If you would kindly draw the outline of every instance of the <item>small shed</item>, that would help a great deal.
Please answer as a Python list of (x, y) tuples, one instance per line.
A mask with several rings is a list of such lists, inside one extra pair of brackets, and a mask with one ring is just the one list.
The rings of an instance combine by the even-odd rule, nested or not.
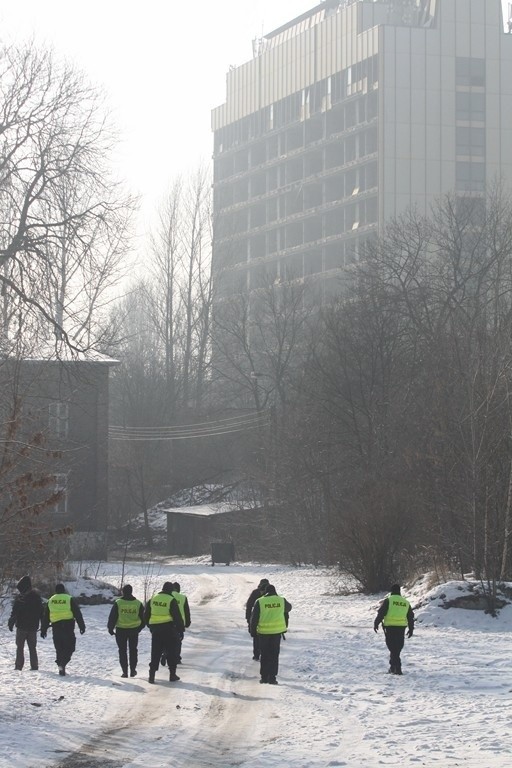
[(244, 543), (250, 539), (250, 531), (254, 526), (255, 516), (259, 518), (260, 510), (253, 508), (241, 508), (225, 502), (194, 506), (176, 507), (165, 510), (167, 515), (167, 552), (172, 555), (187, 556), (196, 556), (204, 554), (210, 554), (213, 543), (236, 543), (238, 552), (238, 542)]

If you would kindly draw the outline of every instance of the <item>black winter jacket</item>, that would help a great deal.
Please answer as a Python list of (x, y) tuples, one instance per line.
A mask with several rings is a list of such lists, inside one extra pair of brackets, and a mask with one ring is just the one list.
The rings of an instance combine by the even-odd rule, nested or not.
[(43, 614), (44, 603), (38, 591), (33, 588), (28, 591), (15, 597), (12, 605), (12, 609), (10, 617), (8, 621), (8, 625), (11, 630), (15, 627), (25, 631), (37, 631)]
[(250, 623), (251, 613), (255, 603), (257, 599), (263, 596), (264, 592), (260, 589), (256, 588), (251, 593), (246, 603), (245, 612), (245, 617), (248, 624)]

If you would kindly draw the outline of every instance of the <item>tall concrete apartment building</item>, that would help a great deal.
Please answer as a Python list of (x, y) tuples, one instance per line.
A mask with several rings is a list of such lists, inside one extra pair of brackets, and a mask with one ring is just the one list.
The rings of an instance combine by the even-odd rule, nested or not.
[(304, 280), (306, 302), (319, 303), (340, 289), (339, 275), (363, 252), (365, 241), (378, 233), (385, 221), (412, 206), (427, 215), (434, 201), (447, 192), (483, 199), (485, 186), (497, 179), (512, 183), (512, 35), (504, 32), (501, 0), (327, 0), (253, 43), (253, 59), (228, 72), (226, 102), (211, 112), (214, 135), (214, 277), (219, 298), (257, 288), (264, 279), (273, 281)]

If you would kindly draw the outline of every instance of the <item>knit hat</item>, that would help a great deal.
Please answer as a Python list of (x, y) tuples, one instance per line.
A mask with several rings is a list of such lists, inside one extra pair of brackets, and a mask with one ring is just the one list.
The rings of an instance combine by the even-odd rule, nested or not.
[(133, 587), (129, 584), (125, 584), (122, 588), (122, 593), (124, 597), (131, 597), (133, 592)]
[(58, 583), (55, 588), (55, 592), (61, 594), (66, 592), (66, 590), (64, 584), (60, 583)]
[(180, 583), (178, 582), (174, 582), (173, 587), (173, 591), (178, 592), (180, 592)]
[(275, 595), (277, 594), (275, 586), (271, 584), (268, 584), (265, 591), (265, 595)]
[(32, 587), (30, 576), (26, 575), (21, 578), (17, 584), (17, 588), (19, 592), (23, 594), (28, 592)]
[(269, 580), (265, 578), (264, 578), (259, 582), (258, 587), (259, 589), (263, 589), (267, 587), (269, 584)]
[(396, 583), (391, 586), (390, 594), (400, 594), (401, 586), (398, 584)]
[(167, 581), (163, 584), (162, 591), (162, 592), (171, 595), (173, 591), (173, 583)]

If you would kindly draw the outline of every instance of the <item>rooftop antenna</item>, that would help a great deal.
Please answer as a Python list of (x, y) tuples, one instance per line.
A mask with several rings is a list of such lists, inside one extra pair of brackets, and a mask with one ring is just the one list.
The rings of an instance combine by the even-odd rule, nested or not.
[(262, 54), (264, 50), (264, 35), (263, 30), (264, 22), (262, 19), (261, 26), (261, 32), (259, 38), (258, 36), (253, 39), (252, 44), (253, 54), (253, 58), (255, 58)]

